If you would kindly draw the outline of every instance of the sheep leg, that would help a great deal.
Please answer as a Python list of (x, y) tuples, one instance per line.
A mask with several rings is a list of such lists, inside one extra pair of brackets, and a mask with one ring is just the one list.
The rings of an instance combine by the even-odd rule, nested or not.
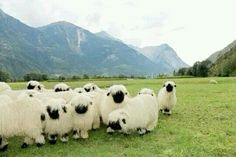
[(63, 143), (68, 142), (69, 138), (68, 133), (66, 133), (62, 135), (60, 139)]
[(165, 108), (163, 113), (166, 115), (170, 116), (172, 114), (171, 110), (166, 108), (166, 110)]
[(98, 115), (94, 117), (94, 121), (92, 127), (93, 130), (95, 130), (99, 128), (100, 126), (100, 119), (99, 115)]
[(77, 140), (78, 138), (79, 140), (80, 136), (77, 130), (73, 130), (73, 138)]
[(80, 134), (83, 139), (87, 139), (89, 136), (88, 131), (86, 130), (81, 130)]
[(45, 139), (43, 135), (44, 134), (40, 134), (36, 139), (35, 137), (35, 142), (38, 147), (40, 147), (45, 144)]
[(56, 144), (57, 138), (58, 135), (56, 134), (50, 134), (48, 135), (49, 143), (52, 144)]
[(34, 142), (32, 138), (28, 137), (25, 137), (24, 140), (23, 145), (22, 143), (21, 148), (26, 148), (30, 145), (34, 143), (32, 142)]
[(1, 136), (0, 137), (0, 151), (2, 151), (3, 152), (4, 150), (5, 152), (8, 146), (8, 144), (7, 139)]
[(107, 133), (110, 134), (111, 134), (115, 132), (115, 130), (114, 130), (110, 127), (107, 128)]
[(138, 128), (137, 130), (140, 136), (144, 135), (144, 133), (145, 135), (147, 130), (144, 128)]

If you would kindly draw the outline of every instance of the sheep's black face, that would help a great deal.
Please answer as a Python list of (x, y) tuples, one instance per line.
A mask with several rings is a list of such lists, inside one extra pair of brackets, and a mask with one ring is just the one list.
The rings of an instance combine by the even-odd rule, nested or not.
[(116, 93), (112, 95), (113, 99), (115, 103), (122, 103), (124, 99), (125, 96), (123, 92), (121, 91), (117, 91)]
[(78, 105), (79, 106), (75, 106), (75, 111), (79, 114), (83, 114), (87, 112), (88, 108), (88, 106)]
[(90, 88), (84, 88), (86, 92), (90, 92)]
[(28, 90), (34, 89), (36, 87), (30, 84), (32, 83), (29, 83), (27, 87)]
[(60, 88), (57, 88), (56, 87), (55, 92), (59, 92), (64, 91)]
[(49, 107), (47, 107), (47, 111), (50, 117), (50, 118), (56, 120), (54, 119), (59, 119), (59, 111), (57, 110), (51, 110), (51, 108)]
[(112, 121), (113, 122), (109, 121), (108, 127), (109, 127), (114, 130), (121, 130), (122, 129), (120, 123), (118, 119), (116, 122)]
[(172, 92), (173, 90), (173, 86), (170, 84), (169, 83), (166, 87), (167, 92)]

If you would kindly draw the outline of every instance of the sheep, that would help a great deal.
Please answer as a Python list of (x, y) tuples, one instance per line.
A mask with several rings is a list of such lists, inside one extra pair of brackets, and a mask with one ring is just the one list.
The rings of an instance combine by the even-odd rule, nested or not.
[(116, 109), (123, 107), (127, 104), (128, 96), (129, 94), (125, 86), (123, 85), (113, 85), (108, 89), (107, 93), (102, 96), (103, 98), (100, 105), (100, 112), (102, 120), (105, 125), (108, 125), (108, 117), (109, 113)]
[(177, 100), (176, 95), (176, 84), (172, 81), (169, 81), (165, 82), (163, 86), (159, 91), (157, 98), (158, 105), (160, 106), (160, 111), (165, 114), (167, 115), (171, 115), (172, 114), (172, 110), (176, 104)]
[(212, 79), (210, 81), (209, 79), (209, 84), (218, 84), (218, 82), (216, 80)]
[(25, 136), (24, 141), (22, 145), (21, 144), (21, 148), (25, 148), (29, 145), (34, 143), (34, 141), (37, 145), (39, 147), (45, 144), (45, 140), (43, 135), (42, 134), (43, 130), (42, 129), (42, 123), (45, 119), (45, 115), (42, 107), (42, 103), (39, 99), (35, 98), (27, 97), (22, 97), (18, 99), (13, 101), (8, 97), (7, 99), (11, 101), (1, 101), (0, 104), (0, 124), (1, 122), (0, 129), (0, 148), (1, 152), (6, 150), (8, 145), (7, 138), (14, 136)]
[(16, 100), (18, 97), (20, 95), (26, 91), (27, 90), (8, 90), (1, 92), (1, 94), (8, 95), (12, 100)]
[(138, 95), (128, 102), (127, 105), (119, 109), (112, 111), (109, 115), (107, 132), (110, 133), (117, 131), (121, 132), (125, 134), (129, 134), (132, 132), (136, 132), (136, 131), (141, 135), (148, 133), (153, 130), (156, 126), (158, 121), (158, 107), (156, 99), (156, 98), (157, 97), (146, 94), (140, 94), (142, 95)]
[(76, 97), (75, 95), (71, 101), (72, 110), (73, 124), (73, 138), (76, 139), (80, 138), (80, 137), (85, 139), (89, 137), (88, 131), (92, 129), (93, 122), (94, 118), (94, 106), (91, 98), (85, 94), (77, 94)]
[(38, 81), (30, 80), (31, 81), (27, 82), (27, 87), (25, 87), (29, 90), (33, 90), (42, 91), (44, 88), (44, 86), (40, 83)]
[(85, 93), (86, 92), (84, 88), (76, 88), (75, 87), (74, 92), (79, 93)]
[(89, 83), (83, 86), (85, 91), (87, 92), (92, 99), (95, 107), (93, 108), (95, 109), (94, 114), (94, 118), (93, 129), (96, 129), (100, 127), (100, 119), (101, 113), (100, 108), (102, 100), (102, 99), (104, 96), (106, 92), (106, 90), (99, 88), (96, 84), (92, 83)]
[(55, 92), (59, 92), (70, 91), (70, 87), (66, 84), (64, 83), (59, 83), (54, 86), (54, 90)]
[(55, 144), (57, 140), (58, 135), (59, 136), (61, 141), (63, 142), (67, 142), (69, 139), (69, 133), (72, 129), (73, 124), (72, 122), (72, 118), (70, 108), (63, 99), (47, 98), (46, 102), (45, 103), (45, 109), (47, 113), (46, 116), (46, 120), (44, 128), (44, 131), (48, 138), (50, 144)]
[(4, 82), (0, 82), (0, 94), (2, 92), (11, 90), (11, 88), (8, 84)]
[(139, 95), (142, 94), (148, 94), (152, 96), (155, 96), (155, 94), (153, 90), (152, 89), (144, 88), (139, 91)]

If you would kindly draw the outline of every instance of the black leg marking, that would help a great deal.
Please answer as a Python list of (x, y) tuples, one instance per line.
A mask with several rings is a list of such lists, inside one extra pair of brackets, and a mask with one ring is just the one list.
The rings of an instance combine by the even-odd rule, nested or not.
[(49, 140), (49, 143), (54, 145), (54, 143), (55, 145), (57, 141), (55, 140)]
[(5, 145), (5, 146), (0, 149), (0, 151), (4, 152), (5, 151), (7, 150), (8, 144)]
[(42, 143), (36, 143), (37, 147), (41, 147), (45, 144)]
[(28, 144), (24, 142), (21, 146), (21, 148), (27, 148), (28, 146)]
[(73, 135), (76, 135), (77, 134), (77, 130), (73, 130)]

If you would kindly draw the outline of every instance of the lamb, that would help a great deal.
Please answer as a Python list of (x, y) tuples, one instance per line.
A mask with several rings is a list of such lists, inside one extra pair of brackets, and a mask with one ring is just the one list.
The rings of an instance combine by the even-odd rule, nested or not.
[(45, 103), (45, 110), (47, 111), (46, 118), (45, 126), (44, 130), (48, 137), (49, 143), (51, 144), (55, 144), (57, 140), (58, 135), (59, 136), (61, 141), (63, 142), (67, 142), (69, 139), (69, 133), (72, 129), (73, 124), (72, 122), (72, 118), (70, 108), (63, 99), (48, 98)]
[(86, 92), (90, 92), (93, 91), (97, 92), (103, 90), (96, 85), (97, 84), (92, 83), (88, 83), (83, 86), (83, 87)]
[(66, 84), (64, 83), (59, 83), (54, 86), (54, 90), (55, 92), (59, 92), (70, 91), (70, 87)]
[(142, 94), (148, 94), (152, 96), (155, 96), (155, 94), (153, 90), (152, 89), (144, 88), (139, 91), (139, 95)]
[(14, 101), (11, 101), (10, 97), (5, 96), (5, 100), (9, 99), (7, 100), (9, 101), (1, 101), (0, 104), (0, 123), (1, 121), (0, 130), (0, 148), (1, 152), (6, 150), (8, 145), (7, 138), (14, 136), (25, 136), (24, 141), (21, 147), (24, 148), (31, 144), (36, 143), (38, 147), (42, 146), (45, 142), (44, 136), (42, 134), (43, 130), (42, 129), (42, 123), (45, 119), (45, 114), (44, 114), (41, 101), (35, 98), (26, 97), (22, 97)]
[(27, 89), (29, 90), (33, 90), (42, 91), (44, 87), (42, 84), (37, 81), (33, 80), (32, 80), (28, 82), (27, 85)]
[(123, 107), (126, 105), (129, 98), (128, 99), (128, 94), (129, 94), (125, 86), (123, 85), (114, 85), (110, 87), (105, 95), (103, 95), (103, 98), (101, 104), (100, 109), (102, 120), (105, 125), (108, 125), (108, 117), (109, 113), (116, 109)]
[(172, 81), (168, 81), (164, 83), (163, 88), (160, 89), (157, 97), (158, 104), (160, 107), (160, 111), (165, 114), (167, 115), (171, 115), (172, 114), (172, 110), (176, 104), (177, 100), (176, 95), (176, 84)]
[(2, 92), (11, 90), (11, 88), (8, 84), (4, 82), (0, 82), (0, 94)]
[(85, 94), (77, 94), (76, 97), (75, 95), (71, 101), (72, 110), (73, 124), (74, 122), (73, 129), (73, 138), (76, 139), (80, 138), (80, 137), (85, 139), (89, 137), (88, 131), (92, 129), (93, 122), (94, 118), (94, 106), (91, 98)]
[(157, 97), (146, 94), (140, 94), (142, 95), (138, 95), (130, 100), (127, 105), (119, 109), (112, 111), (109, 115), (108, 125), (107, 132), (110, 133), (117, 131), (127, 134), (129, 134), (132, 132), (136, 132), (136, 131), (141, 135), (145, 134), (151, 131), (156, 127), (158, 120), (158, 108), (156, 98)]

